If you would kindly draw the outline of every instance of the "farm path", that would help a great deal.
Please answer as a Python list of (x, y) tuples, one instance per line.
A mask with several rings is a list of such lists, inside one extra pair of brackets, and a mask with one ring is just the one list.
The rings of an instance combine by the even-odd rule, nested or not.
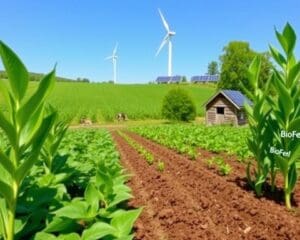
[[(134, 175), (129, 184), (133, 191), (135, 199), (130, 203), (134, 206), (145, 206), (143, 213), (136, 225), (136, 239), (172, 239), (176, 240), (195, 239), (300, 239), (300, 219), (285, 211), (283, 207), (270, 201), (256, 199), (252, 194), (239, 187), (229, 178), (220, 176), (210, 171), (197, 161), (191, 161), (179, 154), (160, 145), (132, 133), (126, 133), (132, 138), (152, 153), (156, 159), (164, 160), (165, 168), (164, 173), (159, 173), (156, 169), (156, 164), (149, 166), (145, 160), (133, 149), (128, 145), (126, 141), (114, 131), (113, 136), (121, 156), (121, 160), (125, 167)], [(152, 236), (157, 233), (159, 238)]]

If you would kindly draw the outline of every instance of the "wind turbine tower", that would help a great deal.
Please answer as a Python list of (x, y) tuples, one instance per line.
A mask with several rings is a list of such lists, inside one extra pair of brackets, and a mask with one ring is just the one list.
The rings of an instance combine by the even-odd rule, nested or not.
[(117, 52), (118, 44), (117, 42), (113, 51), (112, 55), (106, 58), (104, 59), (106, 60), (110, 60), (111, 58), (113, 65), (113, 80), (114, 84), (116, 83), (117, 79), (117, 57), (118, 59)]
[(162, 22), (167, 33), (166, 34), (159, 48), (156, 53), (156, 57), (160, 52), (161, 50), (164, 46), (164, 45), (168, 43), (168, 76), (172, 76), (172, 43), (171, 38), (177, 33), (175, 32), (170, 30), (170, 28), (162, 13), (160, 9), (158, 9), (158, 11), (160, 15)]

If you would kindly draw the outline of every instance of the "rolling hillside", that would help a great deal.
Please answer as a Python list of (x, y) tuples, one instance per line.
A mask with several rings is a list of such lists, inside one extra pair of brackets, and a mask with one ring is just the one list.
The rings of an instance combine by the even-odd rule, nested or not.
[[(215, 87), (207, 85), (165, 85), (147, 84), (115, 85), (111, 84), (87, 83), (57, 82), (53, 91), (50, 97), (50, 103), (56, 107), (64, 118), (72, 119), (72, 123), (78, 123), (81, 118), (88, 118), (95, 122), (107, 122), (114, 121), (115, 115), (119, 112), (123, 112), (127, 114), (129, 119), (157, 119), (161, 118), (161, 107), (163, 98), (170, 89), (178, 87), (186, 89), (196, 103), (198, 116), (203, 116), (203, 108), (202, 104), (215, 92)], [(29, 87), (32, 91), (37, 85), (37, 82), (30, 82)]]

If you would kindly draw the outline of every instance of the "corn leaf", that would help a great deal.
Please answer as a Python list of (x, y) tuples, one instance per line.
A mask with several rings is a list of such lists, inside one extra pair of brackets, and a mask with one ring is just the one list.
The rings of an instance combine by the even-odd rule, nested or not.
[(28, 83), (28, 73), (24, 65), (16, 54), (7, 46), (1, 41), (0, 42), (0, 53), (9, 81), (12, 91), (15, 97), (18, 101), (21, 101), (25, 94), (27, 89)]

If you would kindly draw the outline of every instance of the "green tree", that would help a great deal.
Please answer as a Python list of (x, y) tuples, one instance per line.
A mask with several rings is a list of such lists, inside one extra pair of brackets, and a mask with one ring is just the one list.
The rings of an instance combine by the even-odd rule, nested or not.
[(215, 61), (211, 61), (213, 62), (210, 62), (208, 66), (208, 70), (207, 74), (210, 75), (214, 75), (219, 74), (218, 65), (219, 64)]
[(180, 82), (185, 83), (187, 82), (187, 80), (186, 76), (183, 76), (182, 79), (183, 80)]
[(163, 117), (164, 117), (169, 120), (178, 121), (190, 121), (195, 119), (196, 115), (196, 109), (195, 105), (190, 97), (186, 91), (182, 89), (178, 88), (169, 91), (165, 97), (163, 101), (162, 112)]
[(227, 89), (241, 90), (241, 83), (251, 92), (255, 91), (249, 82), (248, 77), (248, 69), (251, 63), (255, 56), (259, 56), (261, 59), (261, 70), (259, 78), (262, 85), (264, 85), (267, 81), (270, 76), (272, 66), (267, 53), (258, 53), (251, 49), (248, 42), (237, 41), (233, 41), (223, 48), (224, 54), (220, 56), (221, 65), (222, 63), (221, 69), (220, 80), (218, 83), (218, 88)]

